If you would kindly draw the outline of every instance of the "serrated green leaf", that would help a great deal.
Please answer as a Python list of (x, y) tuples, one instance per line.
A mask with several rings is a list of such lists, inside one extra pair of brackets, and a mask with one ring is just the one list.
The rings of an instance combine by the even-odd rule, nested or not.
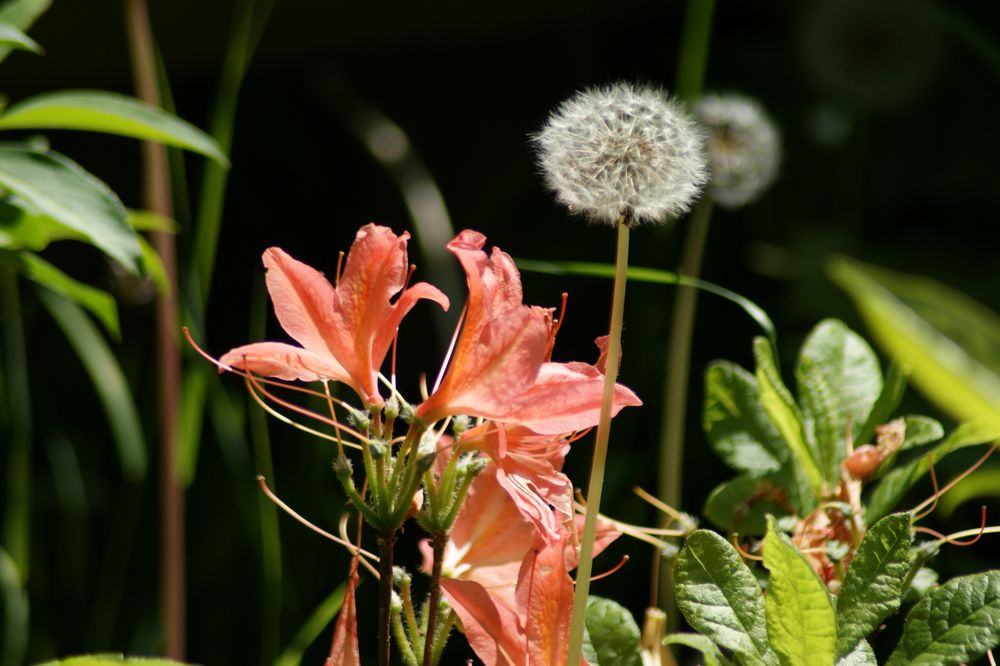
[(911, 545), (911, 516), (908, 512), (886, 516), (869, 529), (858, 549), (844, 578), (836, 609), (837, 635), (837, 654), (843, 655), (878, 627), (881, 622), (899, 607), (912, 564)]
[(41, 301), (60, 327), (93, 382), (96, 393), (105, 410), (116, 447), (122, 472), (126, 479), (136, 482), (144, 478), (147, 466), (146, 447), (138, 411), (120, 365), (97, 329), (78, 306), (47, 290), (40, 289), (39, 294)]
[(878, 342), (894, 356), (912, 368), (913, 380), (929, 398), (958, 419), (970, 421), (979, 420), (1000, 430), (1000, 316), (967, 296), (928, 279), (878, 269), (845, 259), (839, 259), (830, 266), (831, 277), (852, 297)]
[(890, 365), (884, 380), (882, 390), (863, 425), (853, 433), (855, 446), (859, 446), (871, 442), (875, 435), (875, 427), (890, 421), (901, 401), (908, 381), (908, 373), (899, 362), (893, 361)]
[(767, 514), (780, 515), (789, 513), (788, 507), (784, 506), (777, 501), (777, 497), (781, 492), (769, 478), (759, 478), (747, 475), (742, 475), (725, 482), (713, 489), (707, 498), (704, 510), (705, 516), (721, 529), (746, 535), (762, 535), (766, 530), (766, 519)]
[(809, 506), (800, 507), (806, 514), (814, 508), (815, 500), (823, 485), (823, 475), (807, 443), (803, 423), (802, 414), (782, 380), (772, 345), (766, 338), (758, 337), (753, 340), (753, 349), (756, 366), (756, 378), (759, 385), (761, 402), (770, 419), (781, 434), (791, 454), (792, 463), (808, 481), (812, 491)]
[(767, 416), (761, 403), (758, 385), (754, 376), (737, 365), (724, 361), (714, 361), (708, 366), (705, 376), (705, 398), (703, 410), (703, 428), (714, 450), (729, 466), (741, 471), (759, 474), (779, 469), (782, 461), (789, 457), (781, 435)]
[(26, 51), (41, 54), (43, 50), (40, 45), (21, 31), (8, 23), (0, 22), (0, 46), (8, 48)]
[[(0, 21), (14, 27), (22, 32), (26, 32), (39, 16), (47, 10), (51, 4), (51, 0), (11, 0), (0, 6)], [(0, 61), (4, 60), (12, 51), (12, 47), (7, 45), (0, 45)]]
[(816, 447), (816, 456), (821, 470), (828, 481), (833, 482), (839, 478), (840, 463), (846, 455), (846, 437), (848, 424), (860, 424), (865, 422), (882, 390), (882, 377), (878, 359), (865, 340), (851, 330), (839, 320), (827, 319), (819, 323), (809, 335), (803, 345), (796, 370), (803, 417), (807, 432), (811, 431)]
[(908, 415), (904, 416), (905, 429), (904, 440), (899, 450), (905, 450), (940, 440), (944, 435), (944, 429), (940, 422), (932, 418), (921, 415)]
[[(888, 513), (895, 507), (909, 489), (927, 473), (929, 465), (927, 456), (921, 456), (902, 466), (892, 470), (877, 485), (866, 503), (865, 522), (872, 523)], [(935, 464), (949, 454), (959, 449), (991, 442), (1000, 438), (1000, 430), (981, 424), (967, 423), (959, 426), (943, 441), (932, 448), (930, 452), (931, 461)]]
[(666, 645), (682, 645), (693, 649), (699, 651), (702, 655), (705, 661), (704, 666), (730, 666), (731, 662), (724, 656), (716, 645), (711, 640), (704, 636), (699, 634), (685, 633), (674, 633), (666, 636), (662, 642)]
[(774, 520), (770, 519), (764, 543), (764, 566), (770, 571), (766, 608), (767, 628), (771, 646), (778, 655), (782, 666), (830, 666), (834, 663), (836, 638), (834, 611), (826, 588), (802, 555), (787, 538), (776, 530)]
[(228, 160), (214, 140), (201, 130), (173, 115), (132, 97), (98, 90), (68, 90), (41, 94), (14, 104), (0, 115), (0, 129), (62, 129), (96, 131), (162, 143), (202, 154), (227, 167)]
[(878, 663), (871, 647), (867, 641), (862, 640), (849, 652), (838, 659), (835, 666), (878, 666)]
[(1000, 571), (995, 570), (953, 579), (944, 585), (929, 592), (924, 599), (917, 603), (908, 615), (899, 643), (886, 666), (940, 666), (970, 662), (1000, 644)]
[(640, 630), (630, 612), (622, 606), (612, 600), (599, 597), (591, 596), (587, 598), (583, 651), (584, 658), (591, 664), (598, 666), (642, 666)]
[(138, 273), (141, 259), (141, 252), (135, 233), (128, 224), (123, 206), (111, 190), (102, 182), (66, 157), (50, 151), (41, 151), (16, 144), (0, 144), (0, 185), (17, 195), (40, 214), (51, 217), (57, 222), (82, 234), (87, 240), (134, 273)]
[(747, 663), (770, 665), (779, 663), (769, 646), (762, 591), (748, 568), (732, 545), (716, 533), (706, 530), (698, 530), (688, 535), (686, 544), (674, 564), (675, 600), (690, 625), (722, 647), (731, 651)]
[(73, 301), (86, 309), (98, 319), (109, 333), (117, 340), (120, 336), (117, 305), (111, 295), (101, 290), (76, 280), (35, 254), (25, 251), (13, 253), (0, 252), (0, 260), (11, 262), (24, 277), (57, 293)]

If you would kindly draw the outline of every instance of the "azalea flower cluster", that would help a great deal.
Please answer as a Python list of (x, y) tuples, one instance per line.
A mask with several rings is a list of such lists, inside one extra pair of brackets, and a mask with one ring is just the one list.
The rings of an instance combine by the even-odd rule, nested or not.
[[(524, 305), (520, 277), (511, 257), (495, 247), (488, 255), (483, 234), (463, 230), (447, 246), (464, 268), (469, 293), (458, 330), (434, 387), (418, 403), (408, 402), (382, 370), (403, 318), (420, 299), (449, 309), (449, 298), (428, 283), (407, 284), (412, 271), (407, 258), (407, 236), (371, 223), (359, 230), (333, 286), (321, 273), (273, 247), (263, 253), (267, 285), (279, 323), (297, 344), (261, 341), (233, 349), (219, 359), (220, 368), (246, 375), (250, 386), (271, 397), (261, 382), (286, 381), (321, 382), (331, 415), (309, 414), (332, 427), (340, 452), (333, 467), (355, 509), (377, 532), (380, 548), (380, 633), (387, 646), (390, 614), (400, 651), (406, 663), (435, 663), (450, 625), (457, 619), (478, 657), (488, 665), (565, 664), (573, 586), (569, 572), (577, 566), (579, 530), (571, 483), (561, 469), (571, 443), (599, 422), (605, 363), (553, 362), (551, 358), (558, 325), (552, 309)], [(391, 568), (395, 534), (412, 515), (431, 536), (422, 545), (425, 572), (432, 574), (428, 605), (431, 621), (415, 622), (410, 604), (408, 578)], [(358, 663), (356, 633), (344, 625), (353, 622), (353, 603), (341, 617), (333, 663)], [(641, 402), (630, 389), (616, 384), (612, 412)], [(333, 397), (329, 382), (345, 384), (357, 394), (361, 409)], [(351, 442), (360, 449), (366, 477), (357, 485), (353, 464), (343, 448)], [(613, 524), (602, 523), (596, 546), (598, 551), (619, 534)], [(435, 626), (436, 612), (446, 617)]]

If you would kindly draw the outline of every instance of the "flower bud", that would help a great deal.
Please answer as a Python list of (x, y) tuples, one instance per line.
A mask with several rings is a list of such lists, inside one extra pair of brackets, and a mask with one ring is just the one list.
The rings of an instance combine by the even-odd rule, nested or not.
[(853, 453), (845, 459), (843, 464), (844, 468), (853, 479), (861, 481), (865, 480), (871, 476), (877, 469), (881, 463), (884, 457), (877, 447), (870, 445), (864, 445), (855, 449)]
[(332, 466), (336, 476), (341, 479), (346, 478), (351, 476), (353, 472), (353, 466), (349, 458), (344, 455), (338, 455), (334, 460)]

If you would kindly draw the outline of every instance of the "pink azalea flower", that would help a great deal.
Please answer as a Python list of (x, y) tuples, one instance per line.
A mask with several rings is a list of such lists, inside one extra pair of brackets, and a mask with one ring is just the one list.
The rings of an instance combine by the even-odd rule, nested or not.
[[(551, 311), (524, 305), (519, 274), (510, 256), (494, 247), (490, 257), (482, 250), (486, 239), (481, 233), (465, 230), (447, 246), (458, 258), (466, 272), (469, 294), (464, 325), (449, 366), (438, 388), (417, 410), (417, 416), (429, 423), (449, 415), (468, 414), (504, 422), (522, 424), (541, 434), (559, 434), (592, 427), (598, 422), (604, 375), (597, 367), (582, 363), (553, 363), (547, 361), (552, 346)], [(642, 404), (636, 395), (624, 386), (616, 385), (613, 413), (625, 406)]]
[(276, 342), (255, 343), (233, 349), (219, 360), (224, 365), (279, 379), (308, 381), (333, 380), (349, 384), (367, 404), (382, 404), (378, 389), (378, 373), (402, 319), (419, 299), (430, 299), (448, 310), (449, 300), (438, 289), (426, 283), (419, 283), (403, 289), (409, 271), (406, 248), (409, 233), (396, 236), (390, 228), (369, 224), (358, 231), (336, 287), (332, 286), (320, 272), (294, 259), (279, 248), (269, 248), (263, 255), (268, 290), (278, 319), (284, 329), (302, 347)]

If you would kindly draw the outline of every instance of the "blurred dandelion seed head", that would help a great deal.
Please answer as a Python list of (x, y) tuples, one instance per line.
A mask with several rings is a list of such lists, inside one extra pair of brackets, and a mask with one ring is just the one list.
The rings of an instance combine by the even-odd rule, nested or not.
[(737, 208), (757, 198), (773, 181), (777, 173), (780, 156), (780, 140), (776, 128), (756, 101), (740, 95), (706, 95), (696, 107), (696, 113), (708, 132), (707, 144), (712, 175), (709, 187), (711, 195), (717, 203), (726, 208)]
[(596, 221), (616, 224), (623, 213), (629, 213), (634, 221), (660, 221), (677, 216), (687, 211), (707, 180), (703, 135), (689, 115), (660, 89), (621, 82), (609, 86), (584, 90), (565, 101), (552, 113), (542, 130), (532, 138), (538, 149), (538, 158), (546, 183), (561, 204)]

